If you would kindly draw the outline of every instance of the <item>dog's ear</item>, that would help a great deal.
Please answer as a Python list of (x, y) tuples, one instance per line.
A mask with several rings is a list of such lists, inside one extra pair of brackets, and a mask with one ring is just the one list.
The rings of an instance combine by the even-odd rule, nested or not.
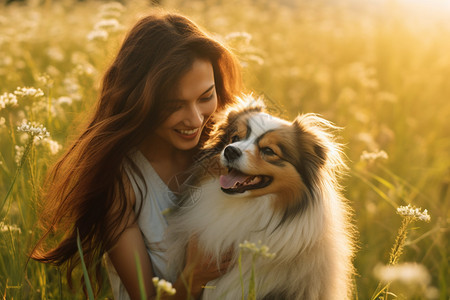
[(236, 130), (235, 126), (236, 122), (241, 116), (252, 113), (265, 112), (265, 105), (261, 97), (256, 98), (251, 94), (244, 95), (236, 98), (236, 104), (230, 107), (226, 114), (226, 126), (228, 133), (232, 133)]
[(294, 161), (294, 166), (305, 184), (308, 190), (312, 191), (318, 178), (319, 178), (320, 170), (326, 163), (328, 154), (326, 145), (321, 138), (321, 133), (314, 123), (314, 118), (311, 116), (307, 116), (303, 115), (296, 118), (292, 123), (292, 127), (294, 136), (292, 138), (295, 142), (295, 150), (297, 153), (296, 158)]
[(311, 114), (307, 114), (305, 115), (299, 115), (292, 123), (294, 127), (297, 134), (299, 145), (300, 147), (308, 152), (317, 156), (318, 162), (321, 166), (326, 161), (327, 157), (327, 148), (320, 137), (322, 130), (318, 125), (318, 123), (322, 123), (325, 121), (318, 116)]
[(229, 123), (234, 120), (235, 120), (241, 115), (246, 113), (255, 112), (264, 112), (266, 107), (264, 102), (261, 97), (255, 97), (251, 94), (244, 94), (241, 96), (236, 98), (236, 103), (229, 110), (227, 114)]

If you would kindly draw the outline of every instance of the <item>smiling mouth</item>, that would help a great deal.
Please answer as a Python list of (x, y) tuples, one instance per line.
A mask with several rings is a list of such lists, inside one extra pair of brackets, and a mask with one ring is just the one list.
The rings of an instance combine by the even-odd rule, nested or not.
[(197, 128), (188, 130), (175, 129), (175, 131), (183, 135), (187, 135), (188, 136), (196, 134), (198, 132), (199, 128)]
[(263, 175), (251, 175), (245, 174), (240, 171), (236, 169), (230, 168), (227, 175), (220, 175), (220, 182), (222, 191), (229, 194), (244, 193), (245, 191), (259, 189), (263, 188), (267, 186), (272, 182), (273, 178), (269, 176)]

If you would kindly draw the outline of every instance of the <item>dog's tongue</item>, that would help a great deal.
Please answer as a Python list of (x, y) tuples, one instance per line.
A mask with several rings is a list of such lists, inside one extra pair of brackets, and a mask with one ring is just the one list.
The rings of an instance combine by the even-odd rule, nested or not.
[(229, 189), (233, 187), (237, 182), (244, 182), (248, 176), (238, 171), (233, 169), (226, 175), (221, 175), (220, 177), (220, 181), (221, 187), (225, 189)]

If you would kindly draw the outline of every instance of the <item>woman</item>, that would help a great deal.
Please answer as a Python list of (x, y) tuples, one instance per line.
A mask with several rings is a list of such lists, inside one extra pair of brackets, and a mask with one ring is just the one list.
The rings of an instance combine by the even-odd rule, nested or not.
[[(85, 262), (89, 270), (95, 266), (97, 282), (101, 280), (100, 271), (102, 257), (107, 254), (107, 263), (115, 299), (140, 299), (136, 262), (136, 255), (140, 263), (147, 295), (150, 299), (155, 293), (151, 277), (170, 278), (172, 274), (166, 268), (164, 250), (163, 231), (167, 225), (163, 213), (164, 209), (170, 208), (173, 198), (169, 185), (173, 178), (187, 169), (194, 162), (194, 157), (202, 143), (208, 136), (214, 113), (232, 104), (240, 88), (240, 75), (235, 58), (226, 48), (203, 32), (190, 20), (180, 15), (168, 13), (158, 13), (143, 18), (131, 29), (114, 61), (105, 74), (101, 93), (94, 113), (87, 127), (50, 172), (46, 182), (45, 205), (41, 219), (46, 229), (45, 240), (51, 235), (63, 234), (58, 245), (50, 249), (41, 244), (31, 255), (36, 260), (57, 265), (67, 264), (67, 276), (70, 284), (73, 268), (80, 263), (76, 240), (79, 233)], [(201, 294), (202, 286), (225, 271), (229, 262), (225, 256), (221, 265), (211, 264), (192, 239), (187, 251), (186, 266), (174, 285), (177, 291), (173, 299), (186, 299), (189, 292), (195, 299)]]

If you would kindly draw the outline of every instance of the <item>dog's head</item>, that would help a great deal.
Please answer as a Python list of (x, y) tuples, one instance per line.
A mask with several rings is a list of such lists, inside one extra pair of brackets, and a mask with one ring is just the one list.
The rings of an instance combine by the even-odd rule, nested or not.
[(230, 112), (225, 122), (221, 123), (215, 145), (209, 147), (215, 149), (220, 157), (220, 162), (226, 171), (220, 177), (220, 184), (223, 192), (235, 197), (257, 197), (270, 194), (276, 195), (278, 204), (301, 206), (306, 205), (300, 200), (306, 197), (311, 198), (317, 188), (322, 184), (320, 176), (329, 176), (328, 172), (330, 159), (337, 156), (332, 153), (338, 151), (332, 137), (326, 130), (333, 126), (323, 119), (313, 114), (300, 115), (291, 123), (263, 112), (263, 107), (256, 105), (252, 105), (244, 109)]

